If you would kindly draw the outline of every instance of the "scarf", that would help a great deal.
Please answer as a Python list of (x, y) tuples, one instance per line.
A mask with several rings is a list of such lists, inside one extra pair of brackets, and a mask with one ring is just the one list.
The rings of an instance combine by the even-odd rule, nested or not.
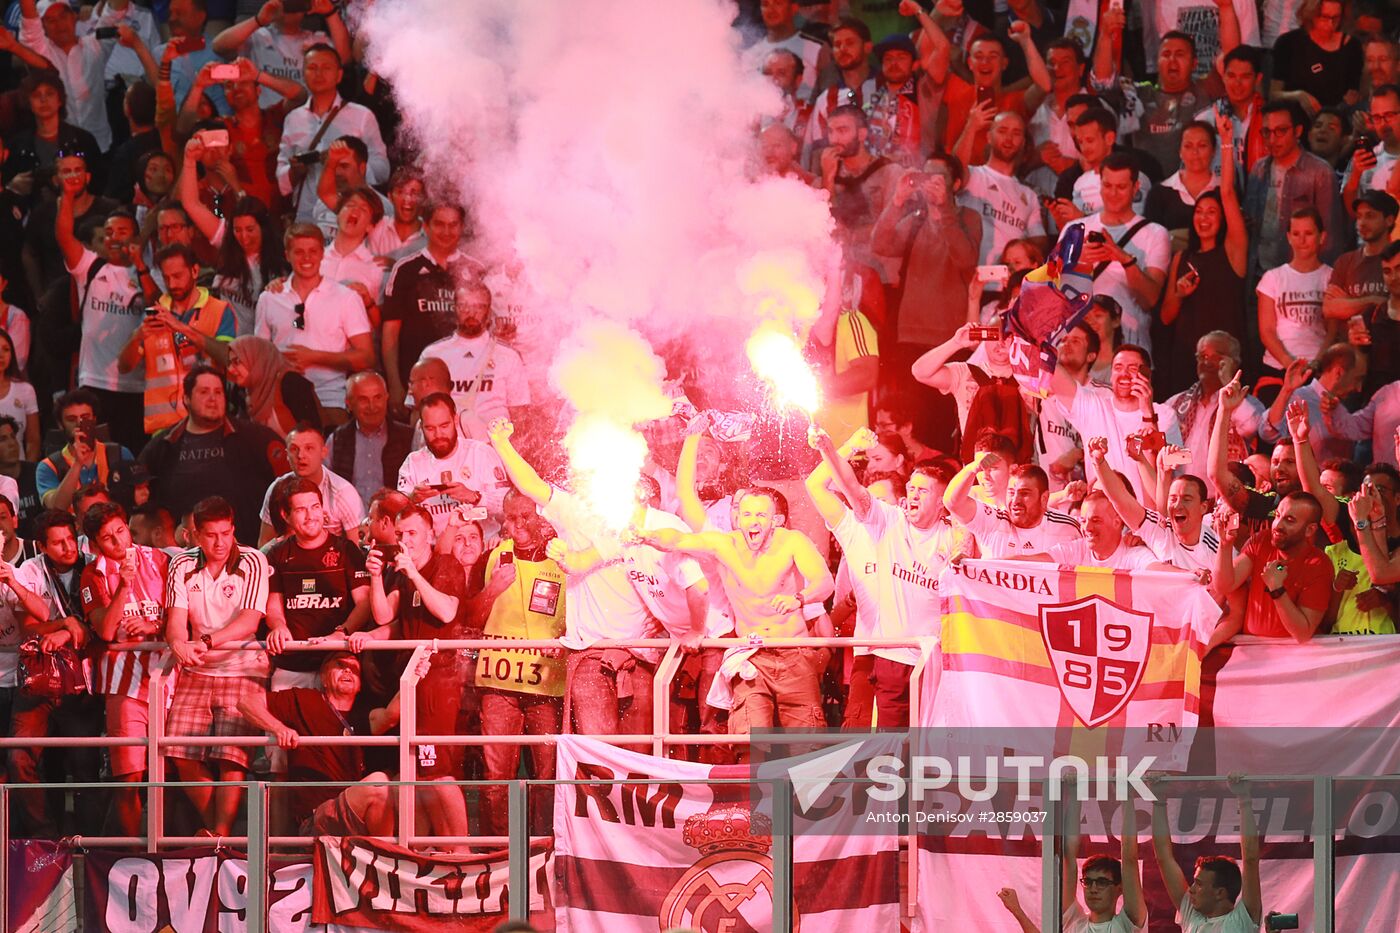
[(282, 379), (291, 369), (279, 349), (269, 339), (245, 334), (234, 339), (230, 345), (249, 371), (249, 382), (245, 388), (248, 398), (249, 418), (255, 422), (275, 427), (277, 421), (275, 408), (279, 397)]

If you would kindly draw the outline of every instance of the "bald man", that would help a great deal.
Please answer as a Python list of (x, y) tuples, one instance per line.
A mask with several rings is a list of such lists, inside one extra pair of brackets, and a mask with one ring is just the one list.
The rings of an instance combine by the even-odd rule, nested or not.
[(347, 381), (346, 398), (351, 419), (332, 432), (327, 442), (328, 465), (333, 472), (352, 484), (364, 502), (369, 502), (379, 489), (395, 486), (399, 468), (414, 446), (414, 430), (406, 423), (393, 419), (390, 413), (388, 387), (383, 377), (373, 370), (352, 374)]

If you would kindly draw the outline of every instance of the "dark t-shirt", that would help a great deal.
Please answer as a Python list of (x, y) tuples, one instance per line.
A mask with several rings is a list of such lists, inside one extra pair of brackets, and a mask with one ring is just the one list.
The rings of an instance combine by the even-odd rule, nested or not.
[(1285, 90), (1302, 90), (1311, 94), (1324, 107), (1341, 105), (1348, 91), (1359, 87), (1364, 63), (1362, 43), (1347, 37), (1336, 51), (1328, 51), (1315, 44), (1302, 28), (1282, 34), (1273, 48), (1274, 78), (1281, 81)]
[(398, 341), (398, 360), (400, 376), (406, 383), (409, 370), (418, 360), (423, 350), (430, 344), (451, 334), (456, 326), (455, 281), (451, 273), (431, 260), (424, 252), (403, 260), (392, 269), (382, 308), (384, 321), (399, 321), (401, 325)]
[[(366, 722), (359, 720), (353, 709), (341, 718), (318, 689), (295, 688), (269, 692), (267, 709), (279, 720), (300, 734), (309, 736), (368, 735), (370, 731)], [(330, 781), (349, 785), (362, 779), (366, 775), (361, 748), (340, 745), (336, 746), (302, 746), (288, 750), (288, 781)], [(339, 795), (341, 787), (304, 787), (290, 790), (294, 813), (300, 818), (308, 816), (322, 803)]]
[[(291, 536), (269, 544), (266, 552), (272, 572), (269, 582), (269, 592), (282, 595), (288, 630), (296, 640), (327, 636), (344, 623), (354, 606), (352, 595), (354, 588), (368, 585), (368, 575), (365, 570), (361, 550), (342, 536), (331, 534), (319, 548), (305, 549)], [(305, 672), (318, 670), (325, 656), (320, 652), (297, 651), (279, 654), (272, 658), (274, 666), (282, 669)]]
[[(440, 593), (458, 598), (458, 613), (450, 623), (443, 623), (424, 606), (417, 588), (407, 576), (402, 576), (395, 587), (399, 595), (399, 618), (401, 626), (401, 637), (405, 639), (441, 639), (462, 637), (461, 622), (466, 613), (467, 593), (467, 582), (464, 568), (449, 555), (435, 554), (419, 573)], [(446, 671), (455, 667), (455, 652), (441, 650), (432, 656), (432, 671)]]
[(218, 491), (241, 489), (226, 448), (224, 432), (217, 430), (200, 435), (186, 431), (178, 444), (173, 467), (161, 485), (164, 494), (162, 504), (169, 508), (177, 520), (191, 510), (196, 503)]

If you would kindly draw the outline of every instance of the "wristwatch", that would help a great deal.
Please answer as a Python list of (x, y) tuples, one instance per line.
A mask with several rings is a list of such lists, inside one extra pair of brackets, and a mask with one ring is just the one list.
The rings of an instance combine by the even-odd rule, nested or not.
[(1271, 599), (1276, 600), (1285, 594), (1286, 590), (1284, 586), (1281, 586), (1267, 591), (1267, 594)]
[(1354, 524), (1356, 529), (1360, 531), (1365, 531), (1371, 527), (1371, 523), (1369, 519), (1357, 519)]

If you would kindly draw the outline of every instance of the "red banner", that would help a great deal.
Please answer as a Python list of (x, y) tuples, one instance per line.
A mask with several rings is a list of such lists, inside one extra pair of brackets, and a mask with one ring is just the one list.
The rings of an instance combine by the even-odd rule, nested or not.
[[(509, 868), (506, 852), (464, 855), (424, 854), (364, 837), (318, 837), (314, 847), (313, 922), (416, 933), (437, 933), (444, 930), (489, 932), (507, 917), (511, 893), (508, 889)], [(551, 852), (542, 850), (531, 853), (529, 898), (531, 915), (545, 912)]]

